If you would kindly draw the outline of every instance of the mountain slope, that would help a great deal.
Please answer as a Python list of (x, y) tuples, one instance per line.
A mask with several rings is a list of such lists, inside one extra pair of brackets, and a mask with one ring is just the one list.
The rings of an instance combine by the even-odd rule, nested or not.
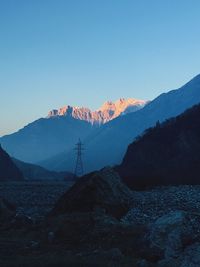
[(197, 105), (187, 111), (181, 115), (177, 117), (167, 121), (162, 124), (157, 123), (156, 127), (148, 129), (143, 136), (139, 137), (137, 141), (133, 142), (129, 147), (121, 165), (117, 168), (120, 174), (128, 185), (134, 187), (141, 187), (158, 184), (158, 185), (167, 184), (200, 184), (200, 105)]
[(5, 136), (0, 139), (3, 148), (7, 150), (12, 156), (20, 160), (31, 163), (34, 163), (61, 152), (65, 150), (68, 150), (73, 147), (79, 137), (84, 138), (91, 132), (92, 128), (91, 124), (85, 121), (81, 121), (70, 117), (57, 117), (53, 118), (48, 118), (40, 119), (24, 127), (24, 128), (13, 134)]
[[(200, 103), (200, 75), (199, 75), (179, 89), (170, 91), (170, 92), (162, 94), (154, 100), (148, 104), (142, 109), (133, 113), (118, 117), (92, 132), (84, 141), (85, 145), (84, 161), (85, 163), (85, 172), (102, 168), (103, 166), (110, 165), (119, 164), (122, 160), (128, 145), (133, 142), (134, 139), (146, 129), (155, 125), (157, 121), (161, 122), (167, 119), (178, 115), (194, 105)], [(54, 159), (49, 159), (49, 165), (47, 160), (45, 163), (46, 167), (59, 170), (69, 169), (71, 168), (69, 159), (73, 158), (73, 151), (57, 155)]]
[(16, 166), (13, 162), (10, 157), (0, 146), (0, 179), (1, 181), (18, 180), (23, 180), (23, 175), (19, 169)]
[(49, 180), (57, 180), (61, 181), (66, 180), (73, 180), (74, 176), (72, 173), (66, 172), (60, 172), (50, 171), (44, 168), (37, 165), (32, 164), (23, 162), (13, 158), (12, 160), (19, 169), (23, 174), (26, 180), (40, 180), (44, 181)]
[[(146, 101), (133, 99), (121, 99), (115, 103), (109, 102), (105, 103), (102, 108), (97, 111), (92, 112), (92, 111), (86, 108), (82, 108), (67, 106), (58, 110), (54, 110), (49, 113), (48, 117), (40, 119), (29, 124), (14, 134), (4, 136), (0, 139), (2, 146), (13, 157), (26, 162), (33, 163), (37, 163), (46, 159), (54, 156), (64, 151), (70, 151), (74, 146), (78, 139), (84, 139), (103, 123), (116, 117), (142, 108), (146, 103)], [(67, 170), (67, 165), (64, 169)]]

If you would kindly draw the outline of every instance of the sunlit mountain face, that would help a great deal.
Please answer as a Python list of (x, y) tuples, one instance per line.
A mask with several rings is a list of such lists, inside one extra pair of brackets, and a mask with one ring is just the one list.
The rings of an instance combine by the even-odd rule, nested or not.
[(76, 119), (83, 120), (89, 122), (93, 124), (103, 124), (121, 115), (122, 115), (136, 111), (144, 107), (149, 101), (134, 99), (135, 98), (130, 98), (126, 99), (122, 98), (115, 102), (109, 101), (105, 102), (102, 106), (102, 107), (95, 111), (90, 110), (89, 108), (81, 107), (76, 107), (68, 105), (58, 109), (51, 110), (48, 115), (48, 118), (59, 116), (70, 116)]

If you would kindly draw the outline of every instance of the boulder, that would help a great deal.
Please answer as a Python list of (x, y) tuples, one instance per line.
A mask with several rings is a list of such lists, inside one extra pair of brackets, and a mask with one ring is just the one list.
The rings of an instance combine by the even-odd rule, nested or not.
[(153, 247), (157, 250), (163, 252), (165, 259), (174, 259), (179, 257), (183, 252), (184, 248), (195, 242), (195, 240), (199, 240), (200, 237), (199, 232), (200, 229), (198, 221), (199, 221), (199, 215), (188, 212), (181, 211), (177, 210), (178, 211), (173, 211), (159, 218), (151, 225), (150, 230), (150, 241), (151, 247)]
[(103, 250), (107, 250), (117, 248), (125, 255), (132, 255), (134, 251), (138, 251), (139, 256), (142, 254), (143, 250), (141, 252), (143, 237), (147, 229), (145, 225), (130, 224), (122, 221), (121, 219), (127, 212), (132, 204), (134, 194), (126, 185), (122, 183), (119, 175), (110, 168), (105, 168), (100, 171), (89, 174), (79, 179), (59, 200), (47, 218), (48, 226), (46, 237), (47, 242), (49, 243), (49, 233), (54, 232), (54, 242), (60, 242), (70, 249), (80, 247), (91, 250), (102, 248)]
[(120, 218), (127, 213), (132, 195), (132, 193), (125, 184), (122, 183), (120, 178), (118, 174), (110, 168), (105, 168), (100, 171), (94, 172), (84, 176), (79, 179), (59, 200), (56, 204), (53, 210), (51, 211), (50, 216), (55, 216), (66, 213), (73, 212), (91, 212), (99, 209), (112, 216), (116, 218)]
[(182, 227), (183, 227), (185, 219), (185, 215), (184, 212), (180, 211), (174, 211), (176, 212), (171, 212), (159, 218), (155, 221), (151, 227), (150, 236), (151, 247), (156, 247), (160, 250), (165, 252), (165, 257), (175, 257), (180, 251), (182, 247), (181, 236)]

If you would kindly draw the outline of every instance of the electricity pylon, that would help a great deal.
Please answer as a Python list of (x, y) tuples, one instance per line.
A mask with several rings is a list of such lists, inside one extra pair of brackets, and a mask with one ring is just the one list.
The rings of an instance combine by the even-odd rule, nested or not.
[(76, 177), (79, 177), (83, 175), (83, 168), (82, 153), (83, 149), (84, 151), (83, 144), (80, 139), (80, 137), (78, 142), (79, 143), (77, 143), (75, 148), (77, 157), (76, 162), (74, 173), (75, 178)]

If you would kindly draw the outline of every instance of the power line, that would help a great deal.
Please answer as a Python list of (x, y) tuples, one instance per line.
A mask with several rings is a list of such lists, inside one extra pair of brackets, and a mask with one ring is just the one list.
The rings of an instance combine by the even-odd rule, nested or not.
[(76, 162), (74, 173), (75, 178), (76, 177), (79, 177), (83, 175), (84, 171), (83, 172), (83, 168), (82, 153), (83, 155), (82, 151), (84, 150), (83, 145), (83, 144), (80, 139), (79, 137), (79, 140), (75, 147), (77, 157)]

